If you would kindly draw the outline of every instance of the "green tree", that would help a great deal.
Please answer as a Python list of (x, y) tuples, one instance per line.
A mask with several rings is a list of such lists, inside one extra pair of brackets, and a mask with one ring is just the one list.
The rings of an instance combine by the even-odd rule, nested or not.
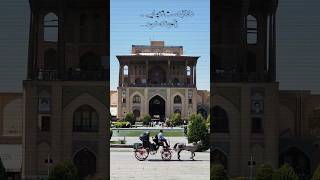
[(182, 121), (181, 114), (179, 113), (173, 113), (170, 117), (170, 121), (171, 125), (176, 126), (184, 124), (183, 123), (183, 119)]
[(256, 174), (256, 180), (268, 180), (272, 179), (272, 175), (274, 171), (272, 166), (268, 164), (263, 164), (259, 166), (258, 166)]
[(132, 125), (134, 125), (136, 121), (136, 118), (135, 118), (133, 113), (129, 112), (130, 113), (127, 113), (124, 119), (124, 121), (126, 121), (130, 123)]
[(6, 170), (2, 162), (1, 158), (0, 157), (0, 179), (3, 180), (7, 180), (6, 174)]
[(315, 171), (312, 177), (312, 180), (319, 180), (320, 178), (320, 164)]
[(211, 118), (210, 114), (209, 114), (206, 120), (207, 127), (209, 128), (210, 126)]
[(296, 174), (294, 170), (290, 165), (286, 164), (282, 165), (279, 169), (274, 172), (272, 176), (272, 180), (299, 180), (299, 178)]
[(78, 172), (77, 169), (73, 163), (69, 161), (64, 161), (57, 164), (51, 169), (48, 180), (78, 180), (79, 178)]
[(211, 178), (209, 179), (216, 180), (228, 180), (228, 176), (226, 171), (223, 166), (224, 165), (218, 164), (213, 164), (211, 167), (210, 174)]
[(201, 141), (206, 141), (208, 138), (208, 130), (204, 120), (202, 116), (198, 114), (192, 114), (189, 119), (189, 122), (187, 135), (188, 141), (189, 143)]
[(144, 125), (149, 125), (151, 121), (151, 119), (150, 115), (145, 115), (142, 119), (143, 126)]

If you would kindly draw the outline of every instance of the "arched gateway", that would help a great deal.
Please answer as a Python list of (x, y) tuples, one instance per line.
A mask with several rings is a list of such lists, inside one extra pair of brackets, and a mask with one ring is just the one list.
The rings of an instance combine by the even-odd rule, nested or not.
[(165, 116), (165, 101), (161, 96), (157, 95), (155, 96), (154, 97), (150, 99), (149, 104), (149, 115), (153, 118), (159, 116), (160, 118), (160, 120), (164, 120)]
[(90, 175), (94, 175), (96, 172), (96, 157), (92, 152), (85, 148), (81, 150), (74, 156), (74, 163), (78, 170), (79, 174), (81, 178), (84, 178)]

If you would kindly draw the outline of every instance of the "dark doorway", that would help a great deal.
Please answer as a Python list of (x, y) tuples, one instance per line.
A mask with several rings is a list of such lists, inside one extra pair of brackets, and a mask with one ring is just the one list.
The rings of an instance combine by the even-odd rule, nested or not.
[(226, 155), (222, 152), (219, 150), (215, 149), (215, 151), (214, 149), (212, 153), (211, 151), (210, 157), (211, 156), (210, 160), (212, 164), (219, 164), (223, 165), (226, 170), (228, 169), (228, 159)]
[(161, 97), (157, 95), (158, 96), (153, 97), (149, 102), (149, 115), (153, 118), (157, 116), (159, 116), (162, 121), (164, 120), (165, 116), (165, 100)]
[(302, 151), (297, 148), (293, 147), (291, 148), (290, 148), (286, 151), (280, 154), (280, 160), (279, 158), (280, 164), (281, 165), (288, 163), (295, 171), (297, 175), (298, 175), (300, 180), (306, 180), (311, 178), (310, 160), (306, 154)]
[(80, 177), (84, 179), (86, 177), (90, 175), (94, 175), (96, 172), (96, 158), (94, 154), (87, 149), (83, 149), (77, 153), (74, 158), (74, 163), (78, 170)]

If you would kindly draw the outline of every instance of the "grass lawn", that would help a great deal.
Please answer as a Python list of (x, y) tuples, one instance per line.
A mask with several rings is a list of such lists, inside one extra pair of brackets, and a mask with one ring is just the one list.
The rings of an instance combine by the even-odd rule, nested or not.
[[(134, 129), (122, 130), (124, 129), (119, 130), (113, 129), (113, 137), (138, 137), (146, 131), (147, 130), (140, 130)], [(164, 128), (163, 132), (164, 136), (169, 137), (178, 137), (185, 136), (183, 130), (179, 130), (173, 129), (175, 130), (165, 130)], [(150, 133), (150, 137), (152, 137), (159, 133), (159, 130), (148, 130)]]

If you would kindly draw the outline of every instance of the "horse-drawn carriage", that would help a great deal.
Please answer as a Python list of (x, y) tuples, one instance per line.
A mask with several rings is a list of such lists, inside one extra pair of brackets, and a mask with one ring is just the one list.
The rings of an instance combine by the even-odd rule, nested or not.
[(168, 146), (164, 146), (164, 143), (160, 141), (155, 137), (154, 139), (153, 137), (153, 143), (149, 143), (146, 145), (141, 144), (143, 143), (135, 143), (133, 147), (134, 149), (134, 154), (136, 159), (140, 161), (143, 161), (147, 159), (150, 153), (152, 155), (158, 154), (157, 153), (161, 146), (162, 147), (160, 151), (162, 159), (166, 161), (171, 160), (172, 156), (172, 148), (171, 150), (170, 145)]
[(140, 161), (144, 161), (148, 158), (149, 154), (153, 155), (157, 154), (158, 150), (162, 147), (160, 151), (162, 159), (163, 160), (167, 161), (171, 160), (172, 156), (172, 150), (176, 151), (177, 153), (178, 160), (182, 160), (180, 158), (180, 154), (182, 150), (188, 151), (192, 154), (191, 155), (190, 159), (194, 160), (195, 155), (195, 151), (196, 151), (202, 146), (202, 142), (193, 143), (193, 145), (187, 145), (184, 143), (176, 143), (173, 147), (173, 149), (170, 148), (170, 145), (165, 147), (163, 142), (159, 141), (157, 137), (153, 137), (153, 143), (149, 143), (146, 145), (141, 144), (143, 143), (135, 143), (133, 147), (134, 149), (134, 154), (136, 159)]

